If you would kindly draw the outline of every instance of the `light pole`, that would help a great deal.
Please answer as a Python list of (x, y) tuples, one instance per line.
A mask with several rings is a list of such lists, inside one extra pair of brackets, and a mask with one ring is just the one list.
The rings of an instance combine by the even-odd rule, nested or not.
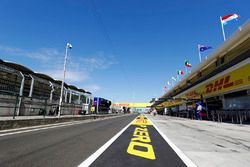
[(63, 78), (61, 87), (61, 91), (59, 103), (58, 117), (60, 117), (61, 113), (61, 108), (63, 96), (64, 83), (65, 79), (66, 71), (67, 60), (68, 54), (68, 49), (72, 49), (72, 45), (69, 43), (67, 43), (66, 46), (65, 54), (64, 65)]

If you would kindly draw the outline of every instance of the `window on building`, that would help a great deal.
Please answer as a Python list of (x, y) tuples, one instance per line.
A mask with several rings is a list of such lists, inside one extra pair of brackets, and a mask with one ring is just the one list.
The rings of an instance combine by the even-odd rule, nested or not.
[(220, 58), (220, 64), (223, 64), (225, 61), (225, 57), (224, 56)]

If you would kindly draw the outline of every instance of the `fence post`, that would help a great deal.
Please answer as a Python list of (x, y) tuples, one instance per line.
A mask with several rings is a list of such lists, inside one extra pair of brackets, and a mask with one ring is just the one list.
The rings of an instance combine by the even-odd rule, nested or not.
[(220, 121), (220, 117), (219, 110), (217, 110), (217, 119), (219, 123)]
[(242, 118), (242, 112), (243, 111), (239, 110), (239, 119), (241, 126), (243, 121)]
[(46, 111), (47, 105), (47, 99), (45, 99), (45, 106), (43, 114), (44, 119), (45, 117), (46, 113), (47, 109)]
[(15, 119), (17, 107), (18, 99), (18, 94), (16, 94), (15, 107), (14, 108), (13, 119)]
[(234, 123), (234, 115), (233, 111), (229, 111), (231, 112), (231, 122)]

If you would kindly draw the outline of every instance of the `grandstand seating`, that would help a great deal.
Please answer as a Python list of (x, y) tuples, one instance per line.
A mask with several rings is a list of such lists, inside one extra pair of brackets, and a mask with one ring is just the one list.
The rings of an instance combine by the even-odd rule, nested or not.
[[(61, 81), (55, 80), (49, 76), (45, 74), (40, 73), (36, 73), (26, 67), (16, 63), (0, 60), (0, 116), (4, 116), (13, 115), (16, 105), (16, 115), (34, 115), (41, 114), (41, 110), (45, 110), (44, 114), (51, 114), (57, 108), (59, 101), (61, 89)], [(91, 94), (90, 92), (86, 92), (84, 89), (80, 89), (73, 85), (69, 85), (65, 82), (64, 87), (62, 110), (62, 114), (77, 114), (82, 108), (82, 104), (86, 102), (86, 94)], [(32, 86), (32, 79), (33, 81), (33, 89)], [(22, 90), (22, 82), (23, 81), (23, 88)], [(71, 95), (71, 101), (69, 100)], [(80, 101), (78, 100), (80, 95)], [(89, 102), (89, 107), (91, 104)]]

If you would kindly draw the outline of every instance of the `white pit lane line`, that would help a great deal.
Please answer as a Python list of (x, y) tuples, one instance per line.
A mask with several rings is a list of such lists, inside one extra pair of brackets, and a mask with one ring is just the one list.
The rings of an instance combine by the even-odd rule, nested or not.
[(198, 166), (194, 164), (180, 149), (165, 135), (152, 121), (148, 118), (154, 127), (163, 138), (168, 144), (175, 152), (187, 166), (188, 167), (196, 167)]
[[(87, 167), (91, 165), (108, 147), (126, 130), (131, 124), (134, 121), (131, 121), (131, 122), (114, 136), (101, 147), (80, 164), (79, 163), (78, 167)], [(174, 143), (170, 141), (166, 135), (160, 131), (154, 123), (148, 118), (146, 119), (149, 119), (153, 126), (163, 138), (176, 153), (185, 164), (188, 167), (197, 167), (197, 165), (196, 165), (182, 152)], [(144, 116), (146, 117), (145, 114)]]
[(114, 136), (109, 140), (101, 147), (95, 152), (91, 155), (85, 160), (80, 164), (79, 163), (78, 167), (87, 167), (91, 165), (106, 149), (122, 134), (127, 128), (131, 125), (132, 121), (120, 131)]

